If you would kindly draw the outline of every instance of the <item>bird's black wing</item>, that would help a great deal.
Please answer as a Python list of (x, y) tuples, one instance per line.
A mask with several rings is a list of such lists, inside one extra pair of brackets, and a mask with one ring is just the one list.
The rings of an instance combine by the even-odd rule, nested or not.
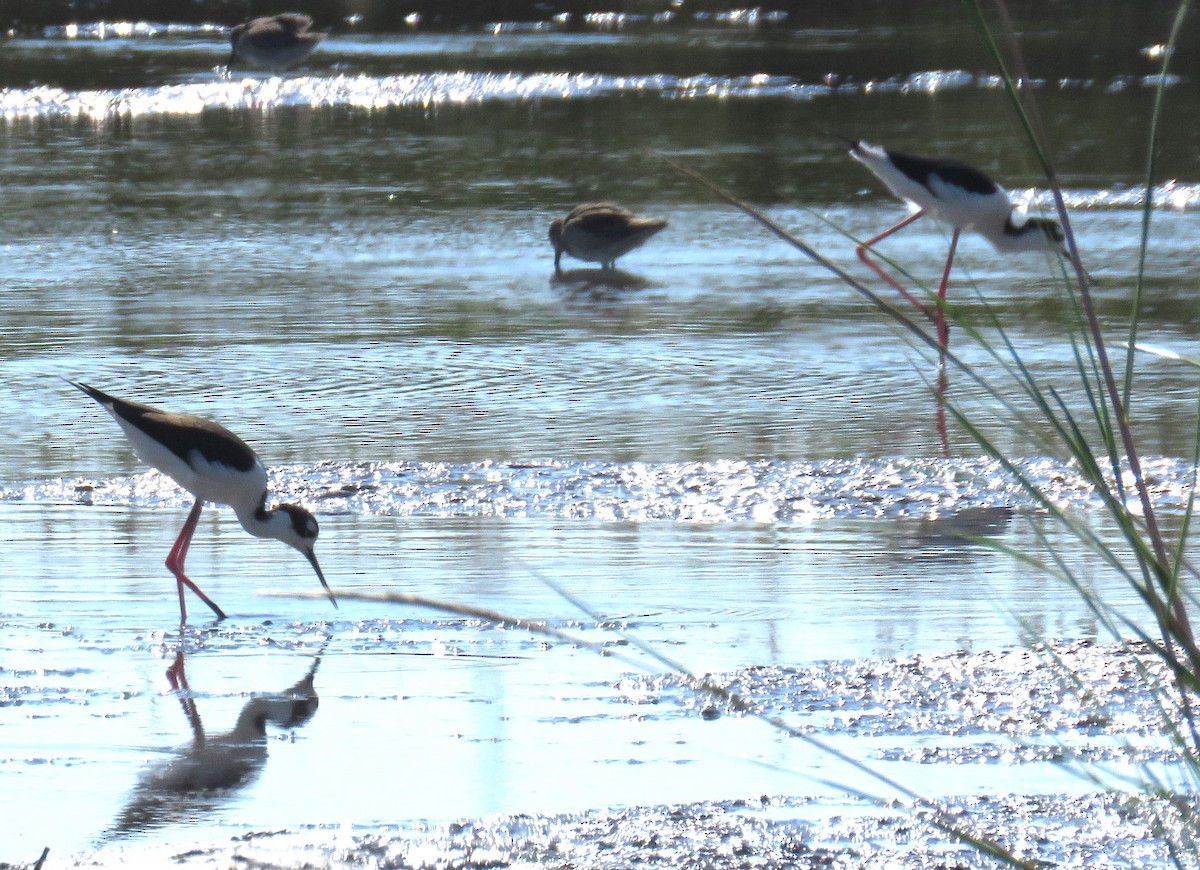
[(217, 423), (190, 415), (172, 413), (150, 406), (118, 398), (81, 383), (71, 383), (120, 418), (140, 430), (187, 462), (193, 451), (198, 452), (208, 463), (219, 463), (238, 471), (249, 471), (258, 461), (255, 452), (236, 435)]
[(968, 192), (985, 196), (995, 193), (998, 189), (997, 183), (982, 172), (967, 164), (951, 158), (928, 158), (887, 150), (886, 152), (891, 162), (904, 174), (933, 191), (930, 185), (930, 177), (936, 175), (945, 182)]

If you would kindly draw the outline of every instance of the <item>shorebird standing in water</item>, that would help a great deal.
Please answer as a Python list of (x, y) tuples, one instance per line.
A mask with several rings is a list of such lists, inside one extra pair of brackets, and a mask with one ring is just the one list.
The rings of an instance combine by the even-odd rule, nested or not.
[[(1063, 245), (1064, 235), (1057, 221), (1041, 218), (1014, 219), (1014, 208), (1005, 191), (984, 173), (956, 159), (919, 157), (887, 149), (861, 141), (851, 142), (850, 155), (871, 170), (895, 196), (911, 204), (917, 210), (886, 231), (858, 245), (857, 254), (860, 259), (936, 324), (939, 342), (944, 350), (948, 343), (948, 332), (943, 305), (957, 243), (962, 230), (974, 230), (986, 238), (1001, 254), (1048, 250), (1069, 256)], [(953, 234), (938, 293), (939, 303), (934, 313), (920, 302), (869, 256), (869, 250), (879, 242), (926, 215), (950, 226)]]
[(232, 70), (235, 61), (240, 59), (256, 67), (267, 69), (276, 74), (305, 60), (328, 33), (311, 31), (313, 22), (310, 16), (300, 13), (283, 13), (278, 15), (256, 18), (232, 28), (230, 32), (231, 53), (227, 65), (227, 72)]
[(216, 423), (190, 415), (172, 413), (139, 403), (123, 400), (81, 383), (69, 382), (104, 407), (122, 429), (140, 459), (168, 476), (197, 499), (165, 563), (177, 580), (182, 623), (186, 621), (185, 586), (191, 589), (222, 620), (226, 614), (184, 574), (184, 562), (205, 501), (231, 506), (243, 528), (252, 535), (277, 539), (301, 552), (308, 560), (336, 608), (337, 604), (313, 552), (319, 529), (313, 514), (298, 505), (282, 504), (271, 510), (266, 509), (267, 483), (266, 471), (254, 451), (238, 436)]
[(580, 260), (601, 263), (604, 269), (614, 269), (616, 259), (643, 244), (668, 224), (667, 219), (638, 217), (628, 210), (612, 203), (592, 203), (577, 206), (564, 218), (556, 218), (549, 227), (549, 239), (555, 250), (555, 271), (561, 275), (560, 259), (564, 252)]

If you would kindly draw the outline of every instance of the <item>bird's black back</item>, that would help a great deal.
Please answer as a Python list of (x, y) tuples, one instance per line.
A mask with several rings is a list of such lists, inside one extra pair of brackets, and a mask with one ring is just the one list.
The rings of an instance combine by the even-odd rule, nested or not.
[(967, 192), (986, 196), (995, 193), (998, 189), (997, 184), (988, 176), (964, 162), (950, 158), (927, 158), (894, 151), (886, 150), (888, 157), (896, 168), (915, 181), (930, 189), (930, 177), (936, 175), (947, 183), (963, 189)]
[(161, 444), (185, 462), (189, 461), (193, 451), (198, 452), (208, 463), (219, 463), (238, 471), (250, 471), (258, 461), (255, 453), (245, 442), (220, 424), (194, 416), (172, 413), (147, 405), (118, 398), (81, 383), (70, 382), (104, 407), (110, 407), (114, 414)]

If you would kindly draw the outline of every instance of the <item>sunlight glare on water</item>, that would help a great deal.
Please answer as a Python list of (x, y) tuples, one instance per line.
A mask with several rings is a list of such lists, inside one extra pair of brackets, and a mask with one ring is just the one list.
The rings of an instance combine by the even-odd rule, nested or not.
[[(614, 14), (436, 30), (415, 19), (393, 34), (338, 27), (303, 66), (283, 76), (222, 71), (229, 48), (223, 24), (83, 23), (7, 39), (0, 54), (0, 320), (0, 812), (0, 862), (97, 849), (100, 861), (310, 825), (352, 832), (516, 813), (577, 813), (744, 800), (744, 817), (813, 824), (865, 808), (829, 782), (874, 789), (856, 770), (684, 685), (621, 631), (700, 674), (714, 673), (789, 721), (923, 793), (972, 805), (1028, 797), (1060, 821), (1094, 798), (1064, 757), (1177, 773), (1127, 658), (1077, 591), (1005, 555), (1053, 545), (1080, 582), (1140, 626), (1138, 596), (1104, 561), (1066, 532), (960, 427), (942, 456), (930, 383), (936, 356), (835, 278), (656, 159), (666, 153), (753, 203), (873, 288), (853, 249), (906, 214), (830, 131), (920, 153), (952, 153), (998, 178), (1029, 215), (1055, 208), (1035, 162), (1018, 140), (1001, 83), (965, 21), (806, 22), (746, 8), (697, 17)], [(1196, 84), (1188, 75), (1163, 78), (1173, 122), (1163, 127), (1158, 179), (1145, 190), (1143, 161), (1124, 141), (1152, 108), (1162, 35), (1090, 12), (1084, 26), (1047, 14), (1023, 31), (1071, 211), (1104, 327), (1124, 341), (1146, 196), (1155, 211), (1140, 340), (1195, 356)], [(206, 508), (187, 562), (189, 575), (231, 615), (219, 624), (193, 599), (181, 632), (175, 583), (163, 565), (192, 499), (140, 463), (106, 412), (60, 379), (79, 379), (123, 397), (220, 421), (252, 444), (270, 468), (270, 502), (298, 501), (318, 515), (321, 568), (341, 592), (418, 594), (544, 621), (579, 644), (488, 620), (346, 598), (335, 611), (299, 553), (247, 536), (227, 508)], [(1072, 409), (1086, 409), (1092, 387), (1074, 376), (1073, 308), (1050, 256), (1003, 257), (969, 233), (959, 247), (949, 298), (960, 313), (1006, 339)], [(1175, 360), (1139, 358), (1133, 420), (1154, 502), (1174, 531), (1194, 490), (1195, 377)], [(949, 392), (1032, 482), (1117, 547), (1086, 477), (1033, 425), (1007, 423), (985, 388), (955, 375)], [(610, 200), (671, 223), (609, 274), (568, 256), (556, 277), (546, 227), (581, 202)], [(923, 220), (880, 245), (919, 285), (938, 281), (949, 235)], [(1104, 718), (1080, 707), (1028, 645), (1052, 640), (1109, 705)], [(956, 327), (951, 345), (984, 381), (1010, 390), (1003, 363)], [(836, 848), (853, 851), (876, 837), (837, 827)], [(224, 775), (220, 790), (179, 786), (196, 772)]]

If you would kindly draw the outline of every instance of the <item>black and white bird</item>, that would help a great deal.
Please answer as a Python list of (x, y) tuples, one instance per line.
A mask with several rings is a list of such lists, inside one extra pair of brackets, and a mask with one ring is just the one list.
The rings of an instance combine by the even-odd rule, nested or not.
[(241, 438), (215, 422), (189, 415), (167, 412), (154, 407), (117, 398), (85, 384), (69, 382), (104, 407), (122, 429), (140, 459), (170, 477), (197, 499), (165, 563), (177, 580), (182, 622), (186, 620), (185, 586), (189, 588), (223, 620), (225, 613), (184, 574), (184, 562), (205, 501), (231, 506), (242, 527), (252, 536), (277, 539), (305, 555), (336, 608), (337, 603), (319, 565), (313, 549), (320, 527), (310, 511), (294, 504), (283, 504), (271, 509), (266, 508), (267, 475), (257, 455)]
[(311, 31), (313, 21), (310, 16), (300, 13), (283, 13), (272, 16), (256, 18), (236, 26), (230, 30), (231, 53), (226, 68), (231, 71), (235, 62), (239, 59), (256, 67), (278, 73), (305, 60), (328, 33)]
[(953, 234), (939, 290), (939, 299), (944, 301), (950, 272), (959, 236), (963, 230), (972, 230), (983, 236), (1002, 254), (1035, 251), (1053, 251), (1069, 257), (1064, 245), (1064, 233), (1056, 220), (1015, 216), (1013, 206), (1006, 192), (993, 180), (982, 172), (956, 159), (919, 157), (859, 141), (851, 141), (850, 155), (871, 170), (895, 196), (909, 203), (916, 210), (899, 223), (856, 247), (859, 258), (877, 274), (937, 324), (939, 341), (944, 349), (948, 339), (943, 307), (939, 304), (935, 313), (915, 298), (869, 256), (869, 250), (879, 242), (924, 216), (928, 216), (951, 227)]
[(555, 251), (555, 273), (561, 273), (560, 257), (565, 253), (581, 260), (601, 263), (604, 269), (613, 269), (617, 258), (639, 247), (669, 224), (666, 219), (641, 217), (614, 203), (590, 203), (577, 206), (566, 217), (553, 220), (549, 229), (549, 239)]

